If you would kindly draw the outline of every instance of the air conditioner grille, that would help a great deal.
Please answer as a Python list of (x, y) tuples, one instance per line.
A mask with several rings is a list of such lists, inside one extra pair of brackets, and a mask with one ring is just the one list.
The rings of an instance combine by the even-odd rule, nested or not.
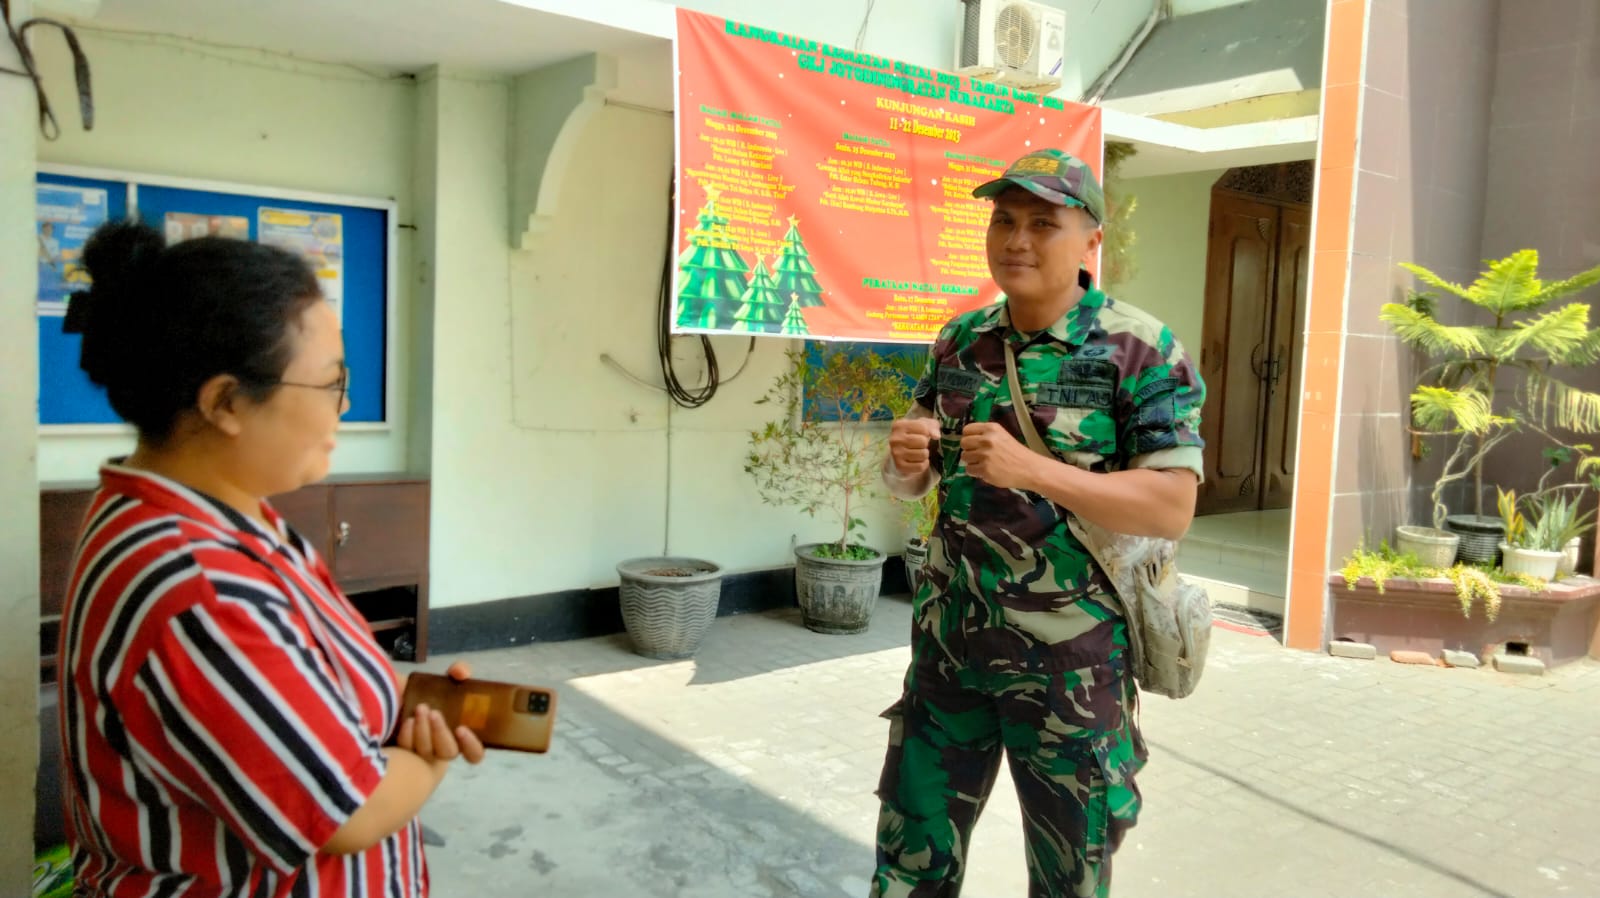
[(982, 25), (982, 0), (963, 0), (964, 14), (964, 24), (962, 30), (962, 40), (959, 67), (975, 66), (979, 63), (980, 47), (980, 33)]
[(995, 28), (995, 45), (997, 60), (1008, 67), (1023, 68), (1035, 52), (1039, 29), (1033, 13), (1020, 3), (1012, 3), (1002, 9), (996, 19)]

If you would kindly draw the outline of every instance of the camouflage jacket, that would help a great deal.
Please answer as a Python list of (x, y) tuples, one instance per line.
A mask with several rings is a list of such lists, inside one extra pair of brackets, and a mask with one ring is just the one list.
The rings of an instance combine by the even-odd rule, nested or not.
[[(1012, 330), (1005, 301), (955, 318), (942, 329), (915, 393), (914, 416), (936, 416), (943, 434), (931, 460), (941, 504), (918, 601), (918, 626), (930, 631), (955, 656), (994, 670), (1067, 670), (1107, 663), (1127, 646), (1110, 583), (1069, 528), (1064, 510), (1035, 492), (995, 487), (967, 474), (960, 452), (961, 431), (971, 422), (997, 422), (1022, 441), (1008, 387), (1003, 339), (1011, 341), (1036, 429), (1057, 457), (1086, 469), (1104, 472), (1138, 467), (1191, 469), (1203, 477), (1199, 429), (1205, 389), (1196, 369), (1169, 329), (1147, 313), (1107, 297), (1083, 273), (1084, 298), (1046, 331), (1029, 335)], [(892, 492), (904, 497), (919, 492), (887, 464), (884, 477)]]

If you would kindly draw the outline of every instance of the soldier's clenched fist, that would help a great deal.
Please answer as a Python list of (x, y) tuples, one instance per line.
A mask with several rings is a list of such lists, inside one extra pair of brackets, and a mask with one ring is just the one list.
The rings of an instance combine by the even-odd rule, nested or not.
[(1023, 445), (999, 424), (990, 422), (970, 423), (963, 430), (961, 445), (964, 460), (969, 474), (997, 487), (1025, 489), (1029, 488), (1041, 457)]
[(935, 418), (920, 418), (908, 419), (902, 418), (893, 422), (889, 437), (889, 452), (896, 470), (903, 476), (915, 476), (927, 470), (929, 466), (931, 444), (940, 438), (940, 426)]

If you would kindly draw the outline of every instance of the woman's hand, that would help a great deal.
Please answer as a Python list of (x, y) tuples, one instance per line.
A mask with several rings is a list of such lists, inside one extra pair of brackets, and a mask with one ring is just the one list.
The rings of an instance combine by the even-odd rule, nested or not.
[(477, 736), (467, 727), (459, 726), (453, 731), (448, 727), (442, 714), (424, 704), (419, 704), (413, 715), (402, 722), (397, 739), (397, 745), (414, 753), (434, 767), (436, 774), (442, 777), (449, 763), (458, 757), (464, 758), (468, 763), (476, 764), (482, 761), (486, 751)]
[[(449, 762), (462, 756), (468, 763), (476, 764), (482, 761), (486, 751), (477, 736), (467, 727), (459, 726), (452, 732), (445, 722), (442, 714), (424, 704), (418, 705), (413, 716), (402, 721), (396, 741), (397, 745), (416, 754), (433, 767), (437, 776), (442, 777)], [(471, 667), (466, 661), (456, 661), (449, 666), (446, 673), (451, 679), (460, 682), (471, 678)]]

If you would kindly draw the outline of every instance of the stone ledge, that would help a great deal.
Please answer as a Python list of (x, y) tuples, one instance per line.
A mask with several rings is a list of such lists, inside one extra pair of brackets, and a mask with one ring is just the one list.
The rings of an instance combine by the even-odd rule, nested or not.
[[(1575, 575), (1550, 583), (1545, 591), (1535, 591), (1525, 587), (1499, 583), (1502, 603), (1511, 601), (1557, 605), (1591, 598), (1600, 597), (1600, 579)], [(1375, 581), (1369, 577), (1363, 577), (1352, 587), (1348, 586), (1343, 576), (1333, 572), (1327, 579), (1329, 585), (1341, 591), (1360, 594), (1367, 593), (1386, 599), (1391, 596), (1422, 595), (1443, 595), (1455, 599), (1455, 587), (1451, 580), (1440, 578), (1418, 580), (1406, 578), (1393, 578), (1385, 581), (1384, 591), (1379, 594)]]
[(1503, 586), (1500, 611), (1495, 621), (1488, 620), (1481, 601), (1475, 601), (1468, 616), (1463, 614), (1452, 583), (1444, 579), (1419, 580), (1390, 579), (1381, 594), (1369, 577), (1350, 588), (1338, 573), (1328, 576), (1328, 600), (1332, 612), (1328, 637), (1372, 644), (1382, 656), (1397, 650), (1423, 651), (1437, 658), (1446, 650), (1469, 651), (1486, 660), (1504, 652), (1511, 643), (1551, 667), (1588, 656), (1600, 658), (1600, 579), (1574, 576), (1552, 584), (1540, 593), (1523, 587)]

